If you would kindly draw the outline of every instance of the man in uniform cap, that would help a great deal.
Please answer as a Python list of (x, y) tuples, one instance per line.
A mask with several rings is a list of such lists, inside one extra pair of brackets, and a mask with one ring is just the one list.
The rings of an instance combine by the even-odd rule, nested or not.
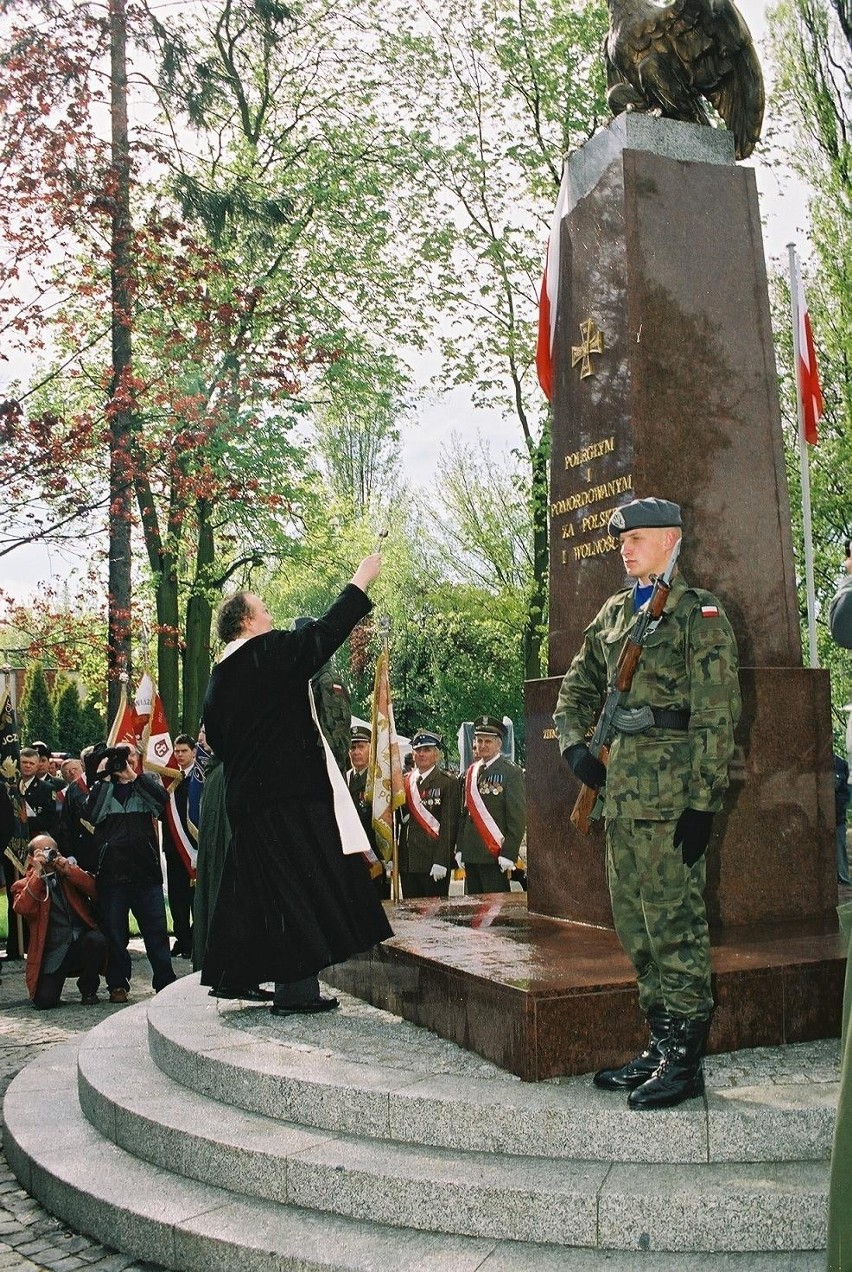
[(584, 784), (603, 791), (608, 878), (615, 928), (637, 974), (640, 1003), (650, 1025), (647, 1049), (622, 1067), (601, 1070), (594, 1076), (597, 1087), (628, 1092), (632, 1108), (668, 1107), (704, 1092), (702, 1062), (712, 1010), (709, 939), (704, 901), (705, 860), (714, 814), (721, 807), (741, 704), (736, 640), (718, 599), (675, 574), (659, 626), (644, 646), (605, 768), (584, 743), (613, 680), (619, 656), (637, 611), (650, 599), (654, 579), (664, 572), (681, 535), (680, 507), (668, 501), (650, 498), (634, 500), (613, 512), (608, 528), (620, 539), (620, 551), (631, 585), (610, 597), (587, 628), (582, 645), (563, 680), (554, 717), (562, 755)]
[(470, 894), (510, 891), (510, 877), (515, 864), (526, 827), (525, 781), (523, 771), (501, 753), (506, 730), (501, 718), (483, 715), (474, 722), (474, 761), (465, 773), (460, 830), (457, 845), (466, 870), (466, 892)]
[[(382, 855), (372, 823), (372, 807), (366, 800), (366, 789), (372, 732), (371, 728), (365, 725), (356, 724), (350, 727), (350, 736), (349, 757), (351, 766), (345, 773), (346, 782), (371, 847), (381, 860)], [(374, 884), (377, 892), (382, 900), (390, 899), (390, 879), (386, 869), (374, 878)]]
[(414, 768), (405, 775), (406, 815), (402, 822), (399, 844), (400, 873), (404, 898), (448, 896), (448, 874), (451, 868), (459, 818), (460, 794), (457, 780), (438, 766), (442, 738), (435, 732), (423, 729), (416, 731), (411, 741)]

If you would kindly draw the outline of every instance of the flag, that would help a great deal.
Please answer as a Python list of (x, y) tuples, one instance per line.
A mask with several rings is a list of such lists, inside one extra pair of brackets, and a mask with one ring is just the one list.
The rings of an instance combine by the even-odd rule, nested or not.
[(133, 706), (129, 704), (126, 684), (122, 683), (119, 705), (107, 738), (107, 747), (112, 748), (119, 745), (127, 745), (131, 751), (130, 761), (137, 772), (141, 772), (140, 755), (140, 733), (136, 713)]
[(20, 745), (16, 716), (12, 703), (11, 694), (7, 691), (0, 713), (0, 777), (11, 785), (17, 780)]
[(194, 761), (186, 777), (187, 783), (187, 820), (191, 834), (197, 839), (200, 820), (201, 803), (207, 771), (213, 755), (212, 751), (199, 736), (196, 746)]
[(818, 445), (818, 422), (823, 413), (824, 405), (820, 386), (818, 365), (809, 314), (799, 271), (796, 265), (795, 274), (795, 284), (797, 289), (796, 306), (798, 320), (797, 359), (797, 385), (801, 407), (801, 418), (805, 440), (812, 445)]
[(560, 245), (561, 223), (566, 211), (568, 200), (567, 162), (563, 168), (563, 173), (552, 221), (540, 293), (536, 363), (539, 382), (548, 401), (552, 401), (553, 388), (552, 357), (557, 315), (558, 293), (560, 273)]
[(141, 679), (136, 694), (135, 711), (140, 733), (143, 770), (154, 772), (166, 777), (180, 777), (181, 770), (174, 755), (173, 745), (163, 705), (154, 681), (146, 670)]
[(387, 651), (381, 651), (376, 667), (372, 714), (372, 735), (365, 798), (372, 806), (372, 825), (378, 840), (385, 849), (385, 860), (391, 859), (394, 843), (393, 812), (405, 802), (403, 778), (397, 742), (390, 688)]

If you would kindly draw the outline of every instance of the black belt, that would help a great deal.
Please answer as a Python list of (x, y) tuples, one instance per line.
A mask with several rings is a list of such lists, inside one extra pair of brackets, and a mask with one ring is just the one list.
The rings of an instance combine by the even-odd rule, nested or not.
[(691, 713), (687, 710), (670, 710), (646, 706), (640, 707), (616, 707), (611, 718), (612, 727), (618, 732), (630, 735), (643, 733), (653, 728), (659, 728), (677, 731), (687, 731)]
[(691, 713), (687, 710), (674, 710), (660, 709), (651, 707), (654, 718), (654, 726), (666, 729), (687, 731)]

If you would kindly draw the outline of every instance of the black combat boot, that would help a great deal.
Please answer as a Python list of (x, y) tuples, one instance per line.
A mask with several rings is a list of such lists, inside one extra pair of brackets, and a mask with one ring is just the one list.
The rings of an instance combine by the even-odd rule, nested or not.
[(645, 1082), (633, 1090), (628, 1098), (628, 1106), (635, 1109), (655, 1109), (675, 1106), (690, 1098), (702, 1095), (705, 1089), (702, 1061), (710, 1024), (709, 1017), (697, 1019), (693, 1018), (672, 1017), (669, 1035), (661, 1043), (663, 1058), (653, 1075)]
[(649, 1041), (642, 1053), (620, 1068), (602, 1069), (595, 1074), (593, 1081), (597, 1087), (608, 1090), (631, 1091), (647, 1081), (661, 1062), (663, 1057), (661, 1043), (671, 1029), (672, 1018), (664, 1007), (657, 1007), (648, 1012)]

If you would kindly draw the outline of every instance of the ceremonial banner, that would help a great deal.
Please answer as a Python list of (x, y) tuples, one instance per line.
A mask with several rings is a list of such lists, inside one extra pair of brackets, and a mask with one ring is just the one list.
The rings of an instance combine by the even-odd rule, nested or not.
[(0, 714), (0, 776), (9, 783), (15, 782), (18, 775), (18, 765), (20, 745), (16, 717), (12, 704), (11, 695), (7, 691)]
[(165, 777), (177, 777), (181, 775), (181, 770), (174, 756), (173, 745), (164, 709), (155, 682), (146, 670), (141, 679), (136, 696), (136, 716), (141, 728), (142, 770), (153, 772)]
[(394, 811), (406, 801), (391, 698), (387, 651), (381, 651), (376, 667), (372, 713), (372, 735), (365, 798), (372, 806), (372, 824), (387, 861), (392, 856), (394, 842)]
[(139, 728), (135, 710), (128, 701), (126, 684), (122, 683), (120, 700), (117, 712), (110, 728), (107, 740), (107, 746), (111, 748), (116, 746), (123, 745), (130, 747), (131, 753), (130, 761), (137, 772), (141, 772)]

